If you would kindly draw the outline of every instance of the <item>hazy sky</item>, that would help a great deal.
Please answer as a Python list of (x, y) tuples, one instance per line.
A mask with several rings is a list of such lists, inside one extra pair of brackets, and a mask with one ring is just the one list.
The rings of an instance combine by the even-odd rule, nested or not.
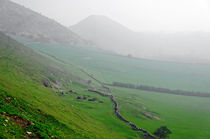
[(135, 31), (210, 31), (210, 0), (11, 0), (24, 5), (34, 10), (58, 21), (64, 25), (69, 26), (74, 24), (90, 15), (94, 14), (99, 15), (104, 15), (109, 17), (117, 21)]

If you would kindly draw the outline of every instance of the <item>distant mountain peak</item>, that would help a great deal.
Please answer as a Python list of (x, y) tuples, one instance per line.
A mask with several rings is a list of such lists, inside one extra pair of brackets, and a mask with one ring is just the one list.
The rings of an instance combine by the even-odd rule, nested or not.
[(111, 22), (115, 22), (117, 24), (121, 24), (119, 23), (118, 23), (112, 19), (104, 15), (90, 15), (85, 19), (88, 20), (93, 20), (100, 21), (101, 20)]
[(100, 15), (94, 14), (95, 15), (90, 15), (86, 18), (105, 18), (110, 19), (108, 17), (104, 15)]
[(209, 52), (210, 54), (210, 47), (209, 49), (210, 40), (208, 39), (210, 35), (209, 33), (198, 32), (194, 33), (167, 33), (169, 34), (163, 33), (135, 32), (131, 30), (117, 22), (113, 20), (108, 17), (101, 15), (91, 15), (77, 24), (71, 27), (72, 30), (84, 38), (91, 41), (95, 42), (96, 46), (100, 47), (101, 49), (110, 51), (114, 52), (118, 54), (129, 55), (131, 54), (133, 57), (137, 57), (151, 59), (159, 60), (182, 61), (180, 60), (189, 61), (198, 61), (195, 59), (210, 59)]
[(83, 20), (81, 21), (77, 24), (70, 27), (71, 28), (73, 29), (77, 27), (74, 26), (80, 26), (80, 27), (84, 26), (88, 26), (94, 29), (97, 29), (106, 28), (106, 31), (113, 31), (113, 29), (117, 31), (124, 32), (130, 32), (131, 30), (127, 28), (127, 27), (112, 19), (104, 15), (91, 15), (89, 16)]
[(127, 28), (127, 27), (108, 17), (103, 15), (91, 15), (81, 21), (77, 24), (70, 27), (70, 29), (78, 34), (84, 38), (93, 42), (99, 47), (104, 50), (106, 50), (118, 53), (122, 53), (127, 55), (129, 53), (123, 49), (129, 45), (128, 42), (133, 42), (133, 40), (134, 32)]

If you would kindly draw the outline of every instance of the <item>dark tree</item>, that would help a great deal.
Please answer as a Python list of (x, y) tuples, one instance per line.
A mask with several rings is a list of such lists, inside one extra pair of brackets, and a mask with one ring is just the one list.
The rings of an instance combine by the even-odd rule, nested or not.
[(165, 126), (162, 126), (156, 130), (153, 134), (160, 138), (160, 139), (164, 139), (169, 137), (169, 134), (173, 133)]

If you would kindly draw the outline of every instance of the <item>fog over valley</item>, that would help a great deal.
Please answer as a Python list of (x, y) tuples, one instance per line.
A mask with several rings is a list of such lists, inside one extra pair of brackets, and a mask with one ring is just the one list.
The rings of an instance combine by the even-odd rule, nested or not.
[(210, 139), (210, 134), (210, 15), (210, 0), (0, 0), (0, 139), (105, 139)]
[(104, 16), (93, 15), (75, 25), (70, 27), (70, 29), (78, 34), (87, 40), (91, 40), (96, 43), (99, 47), (103, 49), (112, 51), (119, 54), (127, 55), (131, 55), (135, 57), (150, 59), (163, 60), (174, 60), (172, 61), (181, 60), (194, 61), (196, 62), (209, 59), (210, 47), (209, 48), (210, 41), (208, 38), (210, 37), (210, 33), (206, 32), (178, 32), (174, 33), (170, 32), (166, 33), (167, 32), (135, 32), (116, 22), (109, 18)]
[[(103, 1), (99, 2), (94, 0), (86, 1), (85, 2), (80, 0), (76, 1), (71, 0), (69, 1), (64, 0), (60, 2), (54, 1), (52, 2), (47, 0), (42, 3), (43, 1), (37, 0), (39, 1), (14, 0), (14, 1), (56, 20), (70, 29), (83, 38), (92, 42), (101, 49), (109, 51), (113, 53), (125, 55), (131, 55), (134, 57), (159, 60), (185, 61), (192, 62), (203, 62), (210, 59), (209, 53), (210, 53), (209, 43), (210, 17), (208, 16), (210, 13), (210, 4), (208, 0), (191, 0), (178, 1), (168, 0), (161, 0), (157, 1), (151, 0), (147, 1), (135, 0), (131, 2), (127, 0), (123, 1), (115, 0), (117, 1)], [(47, 8), (44, 7), (50, 2), (51, 7)], [(43, 6), (39, 6), (41, 2)]]

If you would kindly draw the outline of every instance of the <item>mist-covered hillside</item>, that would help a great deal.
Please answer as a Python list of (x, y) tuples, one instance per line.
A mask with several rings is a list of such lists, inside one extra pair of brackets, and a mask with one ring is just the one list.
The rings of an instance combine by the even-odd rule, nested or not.
[(178, 61), (182, 60), (194, 62), (200, 62), (205, 60), (210, 59), (209, 53), (210, 51), (209, 44), (210, 46), (210, 34), (203, 32), (186, 32), (168, 33), (158, 32), (154, 33), (150, 32), (135, 32), (118, 23), (107, 17), (98, 15), (92, 15), (75, 25), (70, 27), (70, 29), (77, 33), (81, 36), (96, 43), (98, 47), (103, 48), (101, 49), (112, 51), (119, 54), (128, 55), (132, 55), (136, 57), (160, 60), (167, 60)]
[(16, 38), (27, 38), (31, 39), (35, 41), (44, 42), (56, 43), (75, 44), (88, 44), (88, 42), (84, 40), (80, 37), (57, 22), (31, 10), (8, 0), (0, 0), (0, 30), (8, 35), (13, 37)]

